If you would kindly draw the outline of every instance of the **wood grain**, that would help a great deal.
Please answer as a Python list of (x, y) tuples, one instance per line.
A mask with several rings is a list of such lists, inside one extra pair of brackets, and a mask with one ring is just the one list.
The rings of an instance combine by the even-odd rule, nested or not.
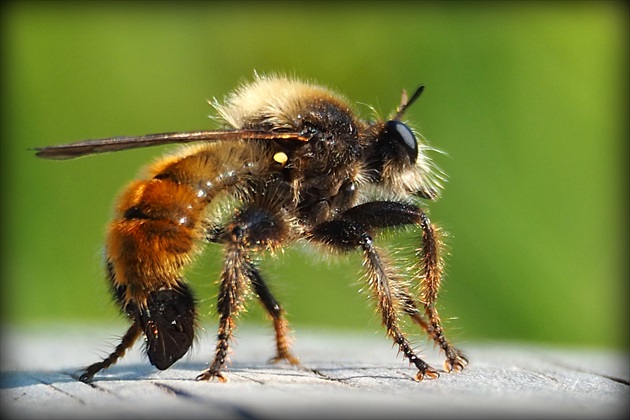
[[(205, 333), (190, 354), (166, 371), (159, 371), (148, 364), (139, 344), (117, 365), (97, 376), (93, 384), (87, 385), (75, 380), (74, 372), (110, 351), (123, 327), (112, 329), (73, 327), (24, 330), (2, 327), (1, 397), (3, 418), (87, 418), (187, 418), (238, 419), (353, 418), (362, 419), (429, 418), (618, 418), (628, 411), (630, 374), (628, 355), (599, 350), (555, 348), (517, 343), (459, 343), (471, 361), (466, 371), (454, 374), (442, 373), (439, 379), (419, 383), (412, 380), (415, 371), (398, 356), (388, 340), (380, 335), (343, 334), (324, 331), (296, 331), (295, 351), (303, 363), (301, 368), (266, 363), (274, 349), (273, 334), (265, 328), (239, 330), (228, 373), (229, 383), (197, 382), (193, 378), (208, 365), (214, 343), (212, 334)], [(436, 368), (442, 367), (442, 359), (435, 349), (425, 347), (423, 353)]]

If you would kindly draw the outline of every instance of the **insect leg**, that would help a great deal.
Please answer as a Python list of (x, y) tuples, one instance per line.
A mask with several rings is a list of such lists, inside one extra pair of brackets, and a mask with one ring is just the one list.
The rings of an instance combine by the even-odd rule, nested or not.
[(121, 340), (120, 344), (116, 347), (115, 351), (102, 361), (93, 364), (84, 369), (80, 375), (79, 380), (85, 383), (90, 383), (92, 380), (95, 374), (102, 370), (106, 369), (117, 362), (117, 360), (124, 356), (125, 352), (135, 343), (142, 333), (142, 328), (138, 321), (134, 321)]
[(251, 285), (273, 318), (276, 330), (278, 357), (285, 358), (290, 361), (296, 358), (290, 354), (287, 336), (287, 324), (281, 308), (271, 294), (250, 257), (250, 253), (266, 249), (271, 249), (282, 241), (287, 233), (285, 221), (279, 213), (254, 204), (238, 213), (235, 219), (223, 229), (214, 231), (219, 233), (211, 237), (215, 242), (225, 243), (225, 260), (220, 279), (220, 287), (217, 307), (220, 319), (214, 359), (210, 366), (198, 376), (196, 380), (208, 380), (215, 377), (222, 381), (227, 380), (221, 371), (225, 365), (238, 314), (243, 309), (248, 289)]
[(272, 318), (274, 326), (276, 338), (276, 343), (277, 355), (270, 360), (275, 363), (284, 360), (293, 365), (299, 365), (300, 363), (298, 358), (292, 354), (290, 347), (289, 328), (288, 322), (285, 317), (283, 309), (274, 297), (256, 268), (254, 267), (250, 280), (255, 291), (263, 305)]
[(220, 318), (215, 354), (210, 367), (197, 376), (196, 380), (209, 380), (215, 377), (224, 383), (227, 379), (220, 373), (226, 362), (231, 339), (235, 328), (235, 319), (243, 308), (247, 287), (247, 273), (250, 263), (245, 247), (239, 243), (232, 243), (227, 246), (223, 271), (220, 278), (220, 286), (217, 307)]
[(399, 286), (398, 282), (390, 267), (381, 257), (374, 245), (372, 239), (367, 232), (367, 227), (359, 222), (340, 219), (323, 223), (315, 227), (310, 235), (310, 239), (324, 243), (334, 249), (345, 251), (359, 247), (363, 250), (364, 261), (369, 277), (369, 283), (377, 299), (378, 307), (382, 317), (382, 323), (386, 327), (387, 333), (393, 340), (403, 354), (419, 370), (415, 378), (419, 381), (425, 378), (433, 379), (439, 376), (438, 372), (416, 355), (410, 343), (398, 326), (398, 315), (401, 310), (401, 304)]
[(418, 250), (418, 254), (420, 262), (420, 272), (424, 273), (421, 283), (421, 297), (425, 310), (425, 314), (429, 321), (430, 328), (426, 331), (431, 335), (433, 339), (444, 351), (447, 359), (444, 363), (444, 367), (447, 372), (463, 370), (468, 360), (460, 351), (453, 347), (446, 338), (436, 306), (438, 292), (441, 284), (443, 269), (443, 263), (440, 252), (441, 242), (438, 236), (436, 228), (430, 221), (427, 215), (422, 210), (418, 209), (420, 219), (419, 223), (422, 230), (422, 245)]
[[(429, 321), (425, 319), (420, 311), (416, 302), (408, 290), (404, 288), (401, 294), (401, 296), (404, 302), (404, 311), (410, 316), (413, 321), (426, 331), (429, 336), (437, 343), (440, 344), (440, 337), (433, 328)], [(459, 350), (446, 341), (446, 349), (442, 344), (441, 347), (445, 352), (447, 359), (444, 365), (445, 370), (449, 372), (454, 371), (461, 371), (468, 362), (468, 358)], [(444, 336), (442, 332), (442, 341), (445, 341)]]
[(362, 222), (368, 229), (390, 227), (413, 224), (419, 225), (422, 231), (422, 245), (417, 249), (418, 265), (416, 275), (420, 284), (420, 293), (426, 319), (421, 316), (417, 305), (409, 292), (404, 287), (401, 293), (401, 299), (405, 302), (404, 309), (417, 324), (421, 326), (441, 348), (445, 353), (447, 359), (444, 365), (445, 370), (449, 372), (462, 370), (469, 360), (458, 350), (452, 346), (446, 338), (436, 306), (438, 293), (441, 284), (443, 269), (443, 263), (441, 255), (441, 248), (442, 244), (437, 229), (430, 221), (425, 212), (415, 205), (388, 201), (377, 201), (363, 204), (350, 209), (344, 213), (341, 217)]

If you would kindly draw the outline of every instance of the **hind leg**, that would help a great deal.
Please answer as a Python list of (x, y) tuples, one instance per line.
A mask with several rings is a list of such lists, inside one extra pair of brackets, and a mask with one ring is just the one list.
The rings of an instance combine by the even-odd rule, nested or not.
[(130, 328), (127, 331), (121, 340), (121, 342), (111, 354), (102, 361), (93, 364), (82, 370), (80, 375), (79, 380), (85, 383), (90, 383), (95, 375), (100, 371), (108, 368), (117, 362), (122, 357), (123, 357), (127, 350), (133, 346), (142, 333), (142, 328), (138, 322), (134, 322)]

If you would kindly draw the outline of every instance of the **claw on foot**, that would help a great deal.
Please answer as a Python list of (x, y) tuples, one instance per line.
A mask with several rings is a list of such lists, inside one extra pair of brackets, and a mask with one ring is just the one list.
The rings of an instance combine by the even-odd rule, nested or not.
[(215, 378), (220, 382), (224, 383), (228, 382), (228, 378), (218, 371), (213, 371), (208, 369), (204, 371), (196, 377), (197, 382), (198, 381), (209, 381)]
[(439, 373), (434, 369), (430, 367), (426, 368), (428, 369), (417, 371), (419, 372), (415, 375), (414, 379), (419, 382), (425, 379), (436, 379), (439, 377)]
[(86, 371), (82, 371), (78, 372), (74, 375), (78, 375), (77, 378), (80, 381), (86, 384), (90, 384), (92, 382), (93, 378), (94, 375)]
[(463, 370), (468, 363), (468, 359), (462, 354), (458, 354), (453, 357), (448, 359), (444, 363), (444, 368), (446, 372), (459, 372)]
[(296, 366), (301, 366), (301, 363), (299, 359), (290, 353), (285, 353), (287, 354), (280, 354), (270, 359), (269, 362), (275, 364), (283, 362), (285, 362), (291, 365)]

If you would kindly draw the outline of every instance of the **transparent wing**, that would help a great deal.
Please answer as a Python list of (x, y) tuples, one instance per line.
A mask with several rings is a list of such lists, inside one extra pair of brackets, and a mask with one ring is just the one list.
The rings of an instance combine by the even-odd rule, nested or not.
[(185, 143), (209, 141), (254, 140), (280, 140), (305, 142), (310, 139), (298, 133), (244, 130), (222, 130), (217, 131), (202, 131), (165, 133), (136, 136), (125, 136), (97, 139), (86, 140), (73, 143), (51, 146), (33, 149), (40, 158), (61, 160), (77, 158), (88, 155), (110, 152), (175, 143)]

